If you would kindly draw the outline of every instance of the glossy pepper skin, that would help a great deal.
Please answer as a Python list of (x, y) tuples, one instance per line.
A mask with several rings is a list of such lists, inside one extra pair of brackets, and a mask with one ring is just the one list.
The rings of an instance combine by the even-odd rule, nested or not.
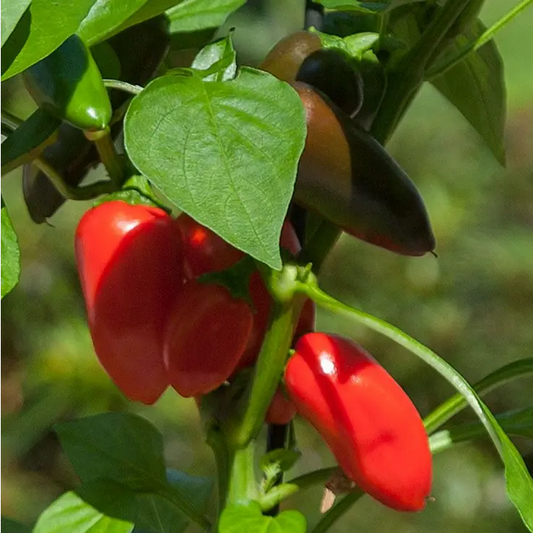
[[(111, 47), (120, 63), (120, 79), (130, 83), (144, 85), (155, 73), (169, 49), (168, 21), (163, 17), (156, 17), (128, 29), (99, 44)], [(76, 186), (83, 180), (89, 170), (98, 164), (99, 157), (93, 143), (86, 138), (82, 131), (64, 122), (59, 129), (57, 142), (46, 149), (40, 156), (58, 172), (69, 185)], [(45, 174), (31, 165), (25, 165), (23, 177), (23, 190), (25, 202), (32, 220), (37, 223), (43, 223), (57, 211), (65, 201), (64, 197), (58, 192)], [(130, 96), (123, 91), (110, 90), (110, 99), (113, 109), (119, 108)], [(107, 70), (105, 64), (99, 64), (103, 77), (114, 78), (117, 74)], [(111, 129), (112, 137), (116, 138), (122, 130), (122, 122), (114, 124)]]
[(323, 49), (319, 35), (306, 31), (301, 31), (292, 34), (279, 41), (267, 55), (259, 67), (280, 79), (289, 83), (300, 81), (307, 83), (323, 92), (343, 110), (349, 115), (356, 115), (363, 103), (363, 86), (362, 79), (359, 73), (341, 53), (332, 49)]
[(253, 321), (252, 311), (243, 299), (234, 299), (223, 285), (202, 283), (192, 280), (186, 283), (168, 315), (165, 328), (163, 352), (168, 369), (168, 375), (171, 386), (182, 396), (189, 397), (208, 393), (217, 388), (232, 375), (248, 343)]
[(163, 343), (164, 325), (172, 305), (181, 290), (182, 266), (182, 249), (174, 219), (158, 208), (130, 204), (120, 201), (111, 201), (90, 209), (82, 218), (77, 228), (75, 240), (76, 259), (87, 310), (89, 327), (96, 354), (101, 364), (116, 384), (129, 399), (149, 404), (156, 401), (168, 385), (167, 371), (163, 359)]
[(345, 474), (370, 495), (385, 505), (400, 511), (418, 511), (423, 509), (430, 493), (432, 474), (432, 458), (424, 425), (414, 405), (398, 383), (362, 348), (348, 339), (322, 333), (310, 333), (300, 339), (285, 371), (286, 390), (298, 413), (311, 423), (327, 443)]
[(78, 36), (72, 35), (57, 48), (54, 52), (25, 71), (23, 76), (26, 86), (37, 105), (56, 117), (69, 123), (74, 127), (84, 130), (102, 130), (108, 127), (112, 114), (111, 104), (99, 70), (89, 50)]
[(435, 241), (425, 206), (419, 192), (404, 171), (376, 140), (355, 124), (331, 101), (310, 86), (299, 82), (294, 85), (302, 101), (306, 112), (307, 132), (306, 144), (300, 160), (294, 196), (295, 201), (304, 207), (317, 212), (352, 235), (371, 243), (404, 255), (422, 255), (434, 249)]

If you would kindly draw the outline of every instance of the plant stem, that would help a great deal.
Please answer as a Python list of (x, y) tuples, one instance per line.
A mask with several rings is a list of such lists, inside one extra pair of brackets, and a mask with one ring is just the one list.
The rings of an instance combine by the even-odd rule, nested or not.
[(449, 0), (427, 28), (413, 48), (404, 56), (390, 75), (388, 89), (381, 104), (377, 115), (372, 126), (371, 133), (380, 143), (385, 144), (390, 137), (410, 103), (422, 84), (425, 70), (448, 31), (467, 5), (470, 0)]
[(138, 95), (145, 89), (141, 86), (137, 85), (126, 82), (120, 80), (108, 79), (103, 80), (105, 86), (109, 89), (115, 89), (123, 91), (129, 93), (133, 95)]
[(490, 27), (479, 37), (467, 45), (457, 53), (447, 58), (442, 62), (429, 69), (426, 73), (426, 79), (431, 79), (442, 74), (454, 66), (475, 50), (477, 50), (493, 38), (495, 34), (507, 24), (522, 11), (527, 7), (533, 3), (533, 0), (523, 0)]
[(237, 449), (232, 452), (230, 470), (228, 492), (226, 501), (226, 505), (231, 504), (245, 503), (249, 501), (258, 499), (258, 493), (254, 467), (254, 462), (255, 440), (251, 440), (244, 448)]
[(247, 399), (244, 412), (237, 426), (230, 432), (232, 445), (236, 448), (245, 447), (257, 435), (261, 428), (270, 402), (279, 383), (292, 338), (294, 324), (299, 314), (301, 307), (301, 301), (291, 300), (287, 303), (274, 303), (271, 314), (270, 323), (253, 373), (251, 385), (248, 395), (244, 394), (244, 399)]
[(350, 509), (352, 505), (360, 499), (365, 493), (361, 491), (357, 490), (348, 494), (328, 511), (324, 515), (312, 531), (312, 533), (324, 533), (339, 519)]
[(123, 160), (116, 151), (110, 132), (109, 128), (97, 132), (85, 131), (85, 136), (95, 144), (101, 160), (105, 167), (111, 179), (120, 190), (125, 178), (125, 165)]
[[(500, 386), (501, 386), (516, 378), (523, 377), (533, 374), (533, 358), (525, 358), (520, 360), (513, 362), (500, 368), (473, 385), (473, 387), (479, 395), (485, 394)], [(425, 426), (428, 433), (432, 433), (469, 404), (461, 394), (456, 394), (432, 411), (424, 420)]]
[(65, 182), (60, 174), (46, 161), (40, 158), (36, 158), (31, 162), (47, 176), (61, 195), (68, 199), (81, 201), (93, 199), (101, 195), (117, 191), (116, 185), (111, 181), (98, 181), (88, 185), (75, 187), (71, 186)]

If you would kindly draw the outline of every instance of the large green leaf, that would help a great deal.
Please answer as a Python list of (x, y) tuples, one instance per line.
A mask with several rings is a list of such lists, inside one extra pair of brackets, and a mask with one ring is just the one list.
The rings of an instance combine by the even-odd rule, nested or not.
[(182, 484), (177, 489), (178, 482), (171, 484), (167, 479), (164, 461), (162, 436), (152, 424), (138, 416), (122, 413), (107, 413), (59, 424), (56, 429), (66, 453), (83, 484), (78, 493), (89, 503), (107, 515), (134, 522), (140, 526), (152, 528), (162, 516), (172, 516), (174, 521), (179, 519), (185, 528), (190, 520), (202, 523), (201, 513), (203, 509), (195, 499), (191, 486), (197, 487), (188, 475), (182, 474)]
[(183, 1), (184, 0), (148, 0), (131, 16), (120, 26), (118, 31), (121, 31), (129, 27), (140, 23), (163, 13)]
[(131, 532), (134, 524), (113, 518), (107, 517), (85, 502), (73, 492), (67, 492), (50, 505), (40, 516), (34, 528), (33, 533), (127, 533)]
[(89, 46), (103, 40), (113, 33), (115, 29), (142, 7), (147, 0), (96, 0), (86, 17), (82, 21), (77, 33)]
[[(478, 132), (500, 163), (505, 164), (504, 131), (506, 112), (506, 94), (503, 62), (493, 39), (479, 49), (471, 53), (454, 66), (443, 73), (431, 79), (431, 83), (455, 106)], [(449, 53), (453, 56), (463, 49), (466, 45), (479, 37), (486, 28), (481, 22), (477, 21), (472, 28), (466, 31), (454, 41)]]
[(58, 1), (54, 0), (33, 0), (29, 8), (25, 12), (2, 49), (2, 80), (7, 79), (21, 72), (45, 57), (57, 48), (78, 29), (80, 23), (87, 14), (95, 0)]
[(229, 14), (241, 7), (245, 2), (245, 0), (185, 0), (169, 11), (168, 15), (170, 19), (170, 32), (190, 32), (212, 27), (217, 27), (224, 23)]
[(1, 38), (2, 46), (14, 30), (18, 22), (30, 4), (32, 0), (4, 0), (1, 4)]
[(2, 298), (12, 290), (18, 282), (20, 274), (20, 253), (18, 245), (17, 237), (10, 219), (7, 209), (4, 205), (2, 199), (1, 216), (1, 296)]
[(246, 505), (231, 505), (225, 508), (221, 515), (219, 525), (219, 533), (240, 533), (244, 532), (251, 533), (305, 533), (307, 529), (305, 517), (299, 512), (294, 510), (284, 511), (275, 517), (263, 516), (261, 512), (261, 508), (257, 502), (253, 501)]
[(296, 92), (272, 76), (257, 70), (244, 68), (235, 80), (205, 82), (199, 77), (186, 72), (158, 78), (132, 101), (125, 119), (125, 147), (134, 165), (178, 207), (238, 248), (274, 268), (280, 269), (279, 236), (292, 194), (298, 161), (304, 146), (306, 131), (304, 111)]

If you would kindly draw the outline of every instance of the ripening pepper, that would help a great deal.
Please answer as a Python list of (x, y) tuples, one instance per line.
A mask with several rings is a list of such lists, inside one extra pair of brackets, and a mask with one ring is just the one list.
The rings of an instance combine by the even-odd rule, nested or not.
[(305, 208), (315, 211), (350, 234), (363, 240), (403, 255), (422, 255), (434, 249), (435, 241), (425, 206), (418, 190), (400, 166), (373, 137), (352, 122), (347, 115), (325, 96), (307, 84), (298, 82), (294, 84), (306, 111), (307, 133), (306, 143), (299, 164), (294, 196), (294, 200)]
[(363, 85), (361, 75), (349, 59), (337, 50), (323, 48), (320, 37), (316, 34), (308, 31), (300, 31), (287, 36), (276, 44), (258, 67), (266, 71), (283, 81), (290, 83), (301, 81), (313, 86), (325, 94), (349, 115), (355, 115), (361, 107), (363, 100)]
[(57, 118), (65, 121), (77, 128), (84, 130), (103, 130), (107, 128), (112, 116), (111, 104), (99, 70), (90, 52), (84, 42), (77, 35), (73, 35), (65, 41), (52, 53), (25, 71), (23, 77), (27, 88), (37, 105)]
[(75, 239), (76, 260), (87, 310), (89, 327), (96, 354), (101, 364), (116, 384), (129, 399), (151, 404), (157, 400), (169, 383), (163, 356), (163, 341), (164, 327), (172, 305), (182, 288), (182, 247), (174, 219), (160, 209), (141, 205), (131, 205), (121, 201), (111, 201), (97, 206), (86, 212), (78, 226)]
[(286, 390), (298, 413), (314, 426), (331, 449), (344, 473), (366, 492), (385, 505), (400, 511), (418, 511), (423, 509), (430, 493), (432, 474), (432, 460), (425, 428), (416, 408), (398, 383), (366, 352), (351, 340), (323, 333), (310, 333), (300, 338), (286, 368), (285, 375)]

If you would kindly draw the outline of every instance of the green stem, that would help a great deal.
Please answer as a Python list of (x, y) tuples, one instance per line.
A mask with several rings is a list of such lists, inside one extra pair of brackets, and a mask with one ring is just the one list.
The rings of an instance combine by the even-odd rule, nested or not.
[(301, 306), (299, 301), (293, 299), (286, 303), (275, 303), (272, 309), (270, 323), (253, 373), (251, 386), (248, 394), (243, 397), (248, 399), (243, 414), (237, 426), (231, 432), (231, 441), (235, 448), (245, 447), (260, 431), (270, 402), (280, 381), (292, 338), (294, 324), (297, 319)]
[(1, 110), (1, 119), (2, 125), (8, 127), (12, 131), (16, 130), (23, 122), (23, 120), (8, 112), (9, 111)]
[(416, 44), (400, 61), (390, 76), (388, 88), (373, 124), (371, 133), (380, 143), (385, 144), (399, 122), (405, 111), (422, 84), (426, 67), (431, 61), (440, 44), (453, 24), (467, 5), (470, 0), (449, 0), (429, 25)]
[(137, 85), (126, 82), (120, 80), (108, 79), (103, 80), (105, 86), (110, 89), (115, 89), (123, 91), (129, 93), (133, 95), (138, 95), (145, 89), (141, 86)]
[[(526, 358), (511, 363), (495, 371), (473, 385), (474, 390), (480, 395), (486, 394), (494, 389), (507, 383), (519, 377), (524, 377), (533, 374), (533, 358)], [(456, 394), (431, 412), (424, 420), (425, 426), (428, 433), (432, 433), (469, 404), (461, 394)]]
[[(431, 435), (429, 440), (431, 450), (434, 455), (450, 448), (456, 444), (463, 443), (488, 436), (484, 427), (481, 423), (477, 422), (453, 427), (447, 430), (443, 430)], [(517, 411), (500, 414), (495, 417), (501, 425), (502, 429), (508, 434), (519, 436), (525, 436), (531, 438), (533, 430), (533, 408), (526, 408)]]
[(300, 489), (304, 489), (312, 486), (318, 484), (325, 484), (340, 468), (336, 466), (334, 467), (328, 467), (307, 473), (287, 481), (287, 483), (293, 485), (297, 485)]
[(115, 184), (120, 189), (125, 179), (125, 165), (123, 160), (116, 151), (109, 129), (96, 132), (85, 131), (85, 136), (95, 144), (101, 160), (105, 167), (111, 179)]
[(455, 54), (447, 58), (442, 62), (429, 69), (426, 74), (426, 79), (431, 79), (442, 74), (454, 66), (471, 53), (477, 50), (493, 38), (496, 33), (527, 7), (533, 3), (533, 0), (523, 0), (490, 27), (479, 37), (467, 45), (461, 50)]
[(232, 454), (231, 459), (229, 482), (227, 498), (224, 506), (234, 504), (245, 503), (249, 501), (258, 499), (258, 493), (254, 465), (255, 440), (251, 440), (246, 447), (234, 450)]
[(118, 189), (112, 181), (98, 181), (86, 186), (73, 187), (66, 183), (58, 172), (46, 161), (40, 158), (36, 158), (31, 162), (47, 176), (61, 195), (68, 199), (81, 201), (93, 199), (101, 195), (114, 192)]
[(340, 235), (340, 231), (337, 226), (326, 220), (324, 220), (313, 234), (309, 242), (298, 259), (301, 264), (312, 263), (315, 274), (318, 273), (324, 261)]
[(357, 490), (348, 494), (328, 511), (324, 515), (312, 531), (312, 533), (324, 533), (351, 508), (353, 504), (357, 502), (364, 494), (364, 492)]
[(218, 427), (213, 426), (208, 430), (206, 442), (212, 449), (215, 459), (217, 471), (218, 499), (219, 512), (217, 514), (218, 517), (221, 511), (224, 507), (228, 496), (231, 461), (231, 455), (223, 434)]

